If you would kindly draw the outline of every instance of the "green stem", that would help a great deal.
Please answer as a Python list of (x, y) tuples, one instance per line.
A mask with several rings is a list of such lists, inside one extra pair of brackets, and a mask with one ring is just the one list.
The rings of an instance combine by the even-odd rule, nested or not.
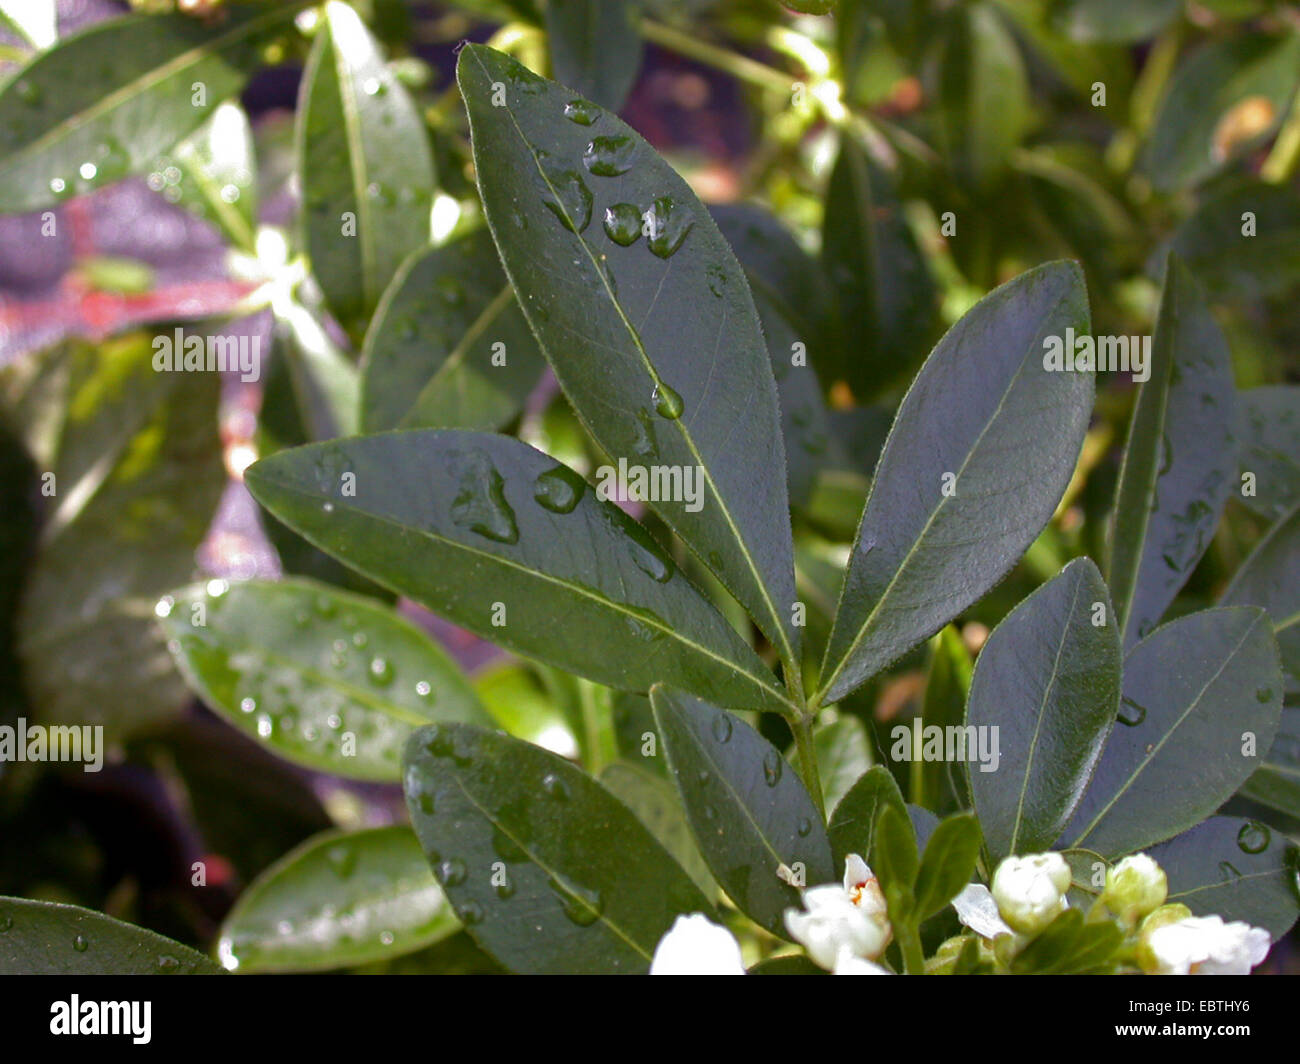
[(789, 95), (798, 77), (715, 45), (670, 26), (647, 19), (641, 22), (641, 33), (647, 40), (727, 73), (751, 84)]
[(800, 764), (800, 773), (806, 786), (810, 793), (823, 820), (827, 820), (812, 730), (814, 715), (805, 711), (790, 722), (795, 738)]
[(906, 927), (897, 929), (900, 949), (902, 955), (905, 974), (925, 974), (925, 959), (920, 940), (919, 931), (910, 924)]

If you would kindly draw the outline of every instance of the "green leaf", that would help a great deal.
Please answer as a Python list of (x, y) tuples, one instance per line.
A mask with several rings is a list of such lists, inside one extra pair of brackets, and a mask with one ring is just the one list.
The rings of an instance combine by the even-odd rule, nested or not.
[(1013, 974), (1077, 974), (1103, 968), (1111, 963), (1123, 940), (1123, 933), (1118, 924), (1109, 921), (1087, 924), (1082, 910), (1071, 908), (1057, 916), (1047, 928), (1017, 954), (1010, 966)]
[[(1229, 297), (1241, 300), (1253, 300), (1280, 295), (1300, 285), (1300, 195), (1285, 186), (1251, 180), (1214, 193), (1175, 232), (1171, 248), (1184, 259), (1191, 271), (1219, 298)], [(1246, 213), (1253, 215), (1253, 235), (1244, 234)]]
[(580, 95), (612, 110), (621, 108), (636, 80), (642, 61), (643, 43), (637, 27), (640, 4), (634, 0), (547, 0), (545, 26), (554, 76), (557, 81), (572, 88)]
[(958, 814), (941, 821), (928, 840), (917, 872), (915, 884), (916, 913), (919, 920), (923, 920), (943, 909), (972, 879), (980, 853), (981, 839), (980, 825), (971, 814)]
[(361, 423), (365, 432), (422, 427), (497, 430), (516, 417), (541, 373), (544, 362), (501, 267), (489, 233), (482, 228), (440, 247), (417, 251), (398, 269), (372, 320), (363, 348)]
[[(932, 640), (931, 657), (926, 677), (922, 711), (923, 726), (946, 728), (964, 725), (973, 672), (970, 654), (956, 625), (948, 624)], [(914, 798), (924, 806), (942, 811), (970, 806), (969, 787), (964, 767), (946, 760), (936, 761), (912, 760), (910, 789)]]
[[(672, 682), (731, 705), (778, 710), (787, 704), (761, 660), (695, 589), (647, 532), (612, 503), (598, 501), (588, 485), (568, 468), (513, 438), (461, 431), (421, 430), (333, 441), (279, 453), (248, 469), (245, 480), (255, 497), (285, 524), (350, 566), (479, 635), (518, 652), (619, 689), (646, 691), (656, 681)], [(349, 474), (355, 479), (355, 495), (344, 494)]]
[(686, 873), (624, 804), (564, 759), (520, 741), (465, 725), (435, 725), (414, 734), (406, 751), (405, 795), (417, 835), (442, 887), (473, 939), (503, 964), (517, 972), (589, 974), (647, 971), (657, 943), (679, 914), (711, 911), (711, 906)]
[(889, 175), (874, 163), (853, 137), (843, 136), (828, 186), (822, 234), (822, 264), (837, 301), (839, 320), (834, 359), (824, 370), (830, 379), (845, 379), (859, 399), (870, 398), (908, 375), (925, 353), (934, 331), (937, 308), (935, 286), (912, 232), (905, 221)]
[(243, 973), (328, 970), (373, 962), (410, 953), (446, 938), (461, 929), (411, 829), (402, 825), (348, 832), (332, 831), (316, 835), (262, 873), (242, 894), (222, 925), (218, 954), (225, 968)]
[(683, 806), (673, 785), (665, 778), (635, 764), (617, 762), (607, 766), (600, 776), (601, 784), (629, 808), (682, 867), (707, 897), (714, 899), (719, 891), (691, 832)]
[(355, 336), (359, 334), (404, 257), (429, 242), (431, 205), (435, 180), (433, 159), (422, 118), (403, 86), (387, 67), (377, 45), (355, 11), (345, 3), (328, 3), (303, 76), (297, 115), (297, 173), (302, 186), (302, 241), (331, 311)]
[(919, 854), (916, 834), (908, 816), (902, 813), (889, 801), (880, 806), (877, 819), (875, 846), (876, 871), (884, 884), (901, 886), (910, 892), (916, 883), (919, 870)]
[(1300, 79), (1300, 33), (1275, 35), (1258, 31), (1208, 42), (1177, 68), (1161, 101), (1141, 161), (1141, 167), (1158, 191), (1173, 192), (1204, 180), (1275, 128)]
[[(817, 758), (825, 808), (834, 810), (850, 790), (873, 765), (871, 740), (861, 720), (856, 717), (845, 715), (830, 723), (816, 728), (813, 737), (813, 743)], [(788, 756), (793, 760), (795, 753), (792, 748)]]
[(216, 374), (153, 372), (148, 337), (134, 334), (93, 348), (70, 344), (35, 362), (27, 398), (44, 391), (63, 419), (47, 425), (35, 408), (17, 413), (17, 421), (44, 438), (33, 451), (40, 469), (54, 473), (54, 490), (34, 558), (29, 562), (18, 622), (18, 649), (34, 716), (44, 725), (104, 726), (110, 743), (165, 720), (181, 708), (187, 695), (154, 622), (154, 604), (165, 591), (193, 577), (195, 552), (206, 533), (224, 485), (216, 421), (219, 381)]
[[(796, 659), (799, 629), (792, 624), (793, 562), (776, 391), (757, 315), (742, 271), (712, 220), (685, 182), (627, 125), (491, 48), (469, 45), (461, 50), (457, 77), (467, 106), (484, 209), (508, 275), (540, 344), (579, 417), (605, 452), (632, 465), (694, 471), (703, 486), (694, 505), (679, 492), (651, 504), (743, 604), (787, 662)], [(506, 106), (493, 106), (494, 85), (504, 86)]]
[(255, 232), (258, 220), (256, 166), (252, 128), (247, 115), (237, 101), (227, 101), (220, 104), (199, 129), (176, 145), (151, 176), (150, 187), (155, 187), (161, 174), (170, 166), (177, 166), (183, 176), (173, 187), (179, 192), (178, 202), (221, 230), (233, 245), (247, 252), (255, 252)]
[(1252, 734), (1258, 750), (1268, 750), (1277, 728), (1283, 696), (1277, 648), (1267, 615), (1257, 608), (1236, 607), (1199, 611), (1162, 626), (1127, 654), (1118, 724), (1111, 732), (1087, 789), (1062, 837), (1072, 848), (1083, 847), (1108, 857), (1126, 854), (1184, 831), (1207, 817), (1234, 793), (1257, 766), (1256, 757), (1245, 752), (1246, 733)]
[(1234, 393), (1229, 346), (1210, 311), (1206, 297), (1181, 261), (1171, 255), (1148, 365), (1149, 375), (1134, 407), (1111, 519), (1109, 581), (1125, 650), (1154, 629), (1208, 546), (1230, 493), (1237, 463), (1232, 437)]
[(1258, 606), (1268, 611), (1280, 648), (1286, 690), (1291, 693), (1300, 692), (1300, 504), (1267, 533), (1241, 565), (1218, 603), (1223, 606)]
[(275, 753), (304, 766), (355, 779), (398, 781), (404, 743), (415, 728), (433, 721), (464, 721), (489, 727), (492, 723), (457, 666), (425, 633), (387, 606), (304, 579), (279, 582), (248, 581), (227, 586), (224, 580), (182, 589), (164, 599), (159, 608), (178, 665), (191, 687), (232, 725), (267, 744)]
[(670, 769), (700, 850), (720, 886), (742, 912), (774, 934), (785, 937), (784, 910), (801, 906), (799, 892), (777, 875), (781, 867), (804, 872), (804, 885), (815, 886), (836, 880), (828, 839), (818, 811), (800, 779), (774, 746), (736, 716), (679, 691), (657, 684), (651, 691), (651, 703)]
[(1079, 558), (1017, 606), (991, 633), (975, 667), (966, 717), (967, 726), (997, 729), (1001, 761), (1000, 771), (972, 766), (969, 775), (971, 793), (992, 865), (1009, 855), (1044, 851), (1060, 836), (1086, 786), (1119, 710), (1122, 652), (1106, 586), (1092, 561)]
[(953, 326), (933, 351), (903, 400), (876, 470), (848, 570), (823, 669), (823, 688), (816, 702), (835, 701), (929, 636), (982, 596), (1006, 574), (1047, 524), (1072, 474), (1091, 412), (1094, 384), (1091, 372), (1054, 372), (1045, 368), (1044, 339), (1088, 332), (1089, 318), (1082, 275), (1075, 264), (1060, 262), (1040, 267), (995, 290)]
[(1294, 846), (1287, 838), (1260, 822), (1233, 817), (1215, 816), (1170, 840), (1147, 851), (1165, 872), (1168, 879), (1168, 901), (1185, 903), (1196, 915), (1219, 915), (1226, 921), (1241, 920), (1266, 929), (1274, 940), (1281, 938), (1297, 919), (1296, 887), (1297, 873)]
[(1059, 30), (1078, 40), (1088, 41), (1131, 42), (1149, 39), (1177, 17), (1182, 5), (1181, 0), (1056, 0), (1052, 8), (1052, 20)]
[(46, 974), (79, 975), (220, 974), (221, 969), (203, 955), (168, 938), (78, 906), (0, 896), (0, 974), (41, 975)]
[(506, 661), (477, 671), (471, 680), (475, 693), (501, 728), (511, 735), (564, 756), (576, 757), (578, 750), (577, 742), (563, 712), (545, 690), (536, 675), (536, 667), (512, 661)]
[(1277, 385), (1254, 388), (1240, 392), (1237, 397), (1235, 435), (1238, 442), (1240, 472), (1253, 474), (1254, 494), (1238, 494), (1241, 502), (1255, 512), (1270, 519), (1281, 517), (1300, 502), (1300, 386)]
[[(200, 125), (222, 101), (238, 93), (253, 70), (261, 64), (261, 48), (285, 30), (303, 3), (288, 3), (269, 6), (231, 7), (215, 29), (185, 14), (133, 15), (99, 22), (38, 54), (0, 88), (0, 212), (35, 211), (67, 197), (142, 171)], [(204, 87), (201, 99), (194, 85)]]
[(1300, 806), (1300, 708), (1283, 708), (1278, 730), (1271, 747), (1260, 766), (1243, 785), (1239, 794), (1291, 816)]
[(972, 3), (953, 11), (942, 47), (937, 88), (939, 136), (954, 174), (961, 183), (983, 189), (994, 185), (1003, 172), (1010, 155), (1026, 134), (1031, 120), (1028, 79), (1016, 40), (994, 7), (986, 3)]
[(876, 765), (861, 776), (834, 808), (830, 820), (828, 833), (832, 849), (834, 867), (841, 868), (848, 854), (857, 853), (871, 866), (875, 867), (876, 831), (881, 809), (886, 805), (891, 805), (900, 813), (906, 813), (907, 808), (897, 783), (886, 766)]

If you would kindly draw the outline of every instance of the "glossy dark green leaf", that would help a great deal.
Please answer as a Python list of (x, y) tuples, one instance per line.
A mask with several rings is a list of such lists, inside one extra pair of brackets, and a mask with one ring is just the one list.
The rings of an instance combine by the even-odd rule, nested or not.
[(992, 863), (1010, 855), (1044, 851), (1059, 837), (1087, 784), (1119, 709), (1122, 649), (1106, 586), (1092, 561), (1079, 558), (1024, 600), (994, 629), (979, 656), (972, 681), (966, 721), (972, 727), (998, 729), (1000, 762), (992, 772), (971, 764), (968, 782)]
[(624, 804), (565, 759), (523, 742), (466, 725), (435, 725), (414, 734), (407, 748), (405, 783), (407, 804), (423, 849), (460, 920), (480, 946), (515, 972), (584, 974), (647, 971), (657, 943), (679, 914), (711, 911), (711, 906), (686, 873)]
[(1239, 794), (1291, 816), (1300, 808), (1300, 708), (1283, 708), (1276, 736), (1262, 763), (1241, 788)]
[[(162, 190), (170, 200), (169, 188), (180, 194), (176, 201), (219, 228), (233, 245), (247, 252), (255, 252), (255, 231), (258, 222), (256, 168), (252, 128), (246, 113), (236, 101), (226, 101), (218, 106), (209, 118), (193, 133), (177, 144), (150, 176), (149, 187)], [(165, 184), (168, 166), (175, 166), (182, 175), (174, 185)]]
[(205, 956), (175, 941), (93, 911), (73, 905), (0, 896), (0, 974), (13, 975), (61, 974), (73, 975), (220, 974), (221, 969)]
[(1238, 393), (1236, 406), (1237, 418), (1235, 430), (1238, 446), (1240, 472), (1253, 474), (1252, 494), (1245, 493), (1246, 480), (1239, 481), (1238, 498), (1255, 512), (1271, 519), (1279, 518), (1300, 502), (1300, 385), (1276, 385), (1254, 388)]
[(332, 831), (317, 835), (282, 858), (245, 889), (223, 923), (217, 951), (224, 968), (240, 972), (311, 971), (347, 967), (411, 953), (453, 934), (461, 928), (436, 880), (411, 828), (400, 825), (349, 832)]
[(802, 508), (810, 504), (818, 474), (830, 468), (844, 468), (848, 461), (831, 429), (829, 414), (822, 395), (822, 386), (808, 357), (808, 343), (762, 290), (755, 290), (754, 299), (766, 338), (777, 389), (786, 458), (789, 495), (792, 505)]
[(1144, 40), (1156, 34), (1177, 16), (1182, 6), (1181, 0), (1055, 0), (1052, 6), (1053, 23), (1063, 32), (1079, 40), (1126, 42)]
[(874, 845), (874, 863), (873, 868), (885, 897), (889, 919), (901, 944), (905, 938), (913, 937), (918, 923), (915, 888), (919, 867), (919, 846), (910, 818), (897, 810), (892, 804), (886, 803), (879, 808)]
[(600, 782), (612, 794), (627, 805), (688, 874), (707, 897), (716, 898), (718, 891), (717, 886), (691, 832), (682, 803), (672, 783), (665, 777), (654, 773), (638, 764), (617, 762), (607, 766), (600, 776)]
[(958, 8), (951, 14), (938, 65), (938, 115), (940, 140), (957, 179), (976, 188), (990, 188), (1003, 173), (1010, 155), (1026, 134), (1031, 118), (1028, 80), (1016, 40), (993, 3), (977, 2)]
[(1268, 611), (1280, 648), (1285, 685), (1288, 692), (1300, 692), (1300, 506), (1297, 506), (1270, 530), (1241, 565), (1220, 600), (1220, 605), (1258, 606)]
[(1162, 301), (1148, 360), (1149, 379), (1143, 385), (1133, 412), (1111, 518), (1109, 580), (1125, 650), (1153, 630), (1209, 544), (1232, 488), (1237, 461), (1232, 436), (1234, 393), (1229, 346), (1210, 311), (1205, 295), (1180, 260), (1170, 255)]
[(302, 237), (314, 274), (334, 315), (357, 336), (405, 256), (428, 243), (435, 170), (423, 120), (406, 90), (387, 67), (377, 45), (356, 12), (345, 3), (329, 2), (302, 79), (297, 116), (297, 172), (302, 188)]
[[(744, 604), (787, 661), (795, 658), (800, 630), (791, 622), (794, 585), (784, 459), (775, 386), (759, 323), (743, 272), (711, 218), (684, 181), (630, 127), (559, 85), (543, 80), (500, 52), (469, 44), (461, 51), (457, 76), (469, 113), (479, 184), (489, 225), (522, 307), (576, 412), (605, 452), (632, 465), (696, 470), (704, 485), (694, 505), (680, 491), (651, 505)], [(505, 106), (493, 106), (496, 85), (505, 93)]]
[(761, 310), (760, 294), (773, 303), (814, 353), (833, 313), (833, 305), (819, 263), (802, 248), (784, 224), (768, 211), (753, 203), (710, 205), (710, 213), (744, 269), (751, 289)]
[(1168, 884), (1168, 901), (1185, 903), (1197, 916), (1219, 915), (1226, 921), (1241, 920), (1266, 929), (1275, 940), (1283, 936), (1297, 918), (1297, 872), (1294, 843), (1261, 822), (1233, 817), (1215, 816), (1186, 832), (1147, 851), (1166, 873)]
[(333, 441), (279, 453), (250, 467), (245, 478), (255, 497), (284, 523), (357, 570), (493, 642), (615, 688), (646, 691), (655, 682), (670, 681), (730, 705), (778, 710), (786, 703), (760, 659), (689, 582), (647, 532), (612, 503), (602, 502), (575, 472), (513, 438), (461, 431), (420, 430)]
[(1057, 916), (1048, 927), (1018, 953), (1011, 963), (1011, 971), (1016, 974), (1077, 974), (1105, 967), (1111, 963), (1123, 940), (1123, 933), (1118, 924), (1108, 921), (1088, 924), (1081, 909), (1071, 908)]
[(875, 833), (881, 808), (886, 804), (891, 805), (901, 812), (906, 812), (906, 805), (897, 783), (887, 767), (878, 764), (862, 775), (834, 808), (830, 818), (828, 831), (835, 867), (840, 868), (849, 854), (856, 853), (874, 867)]
[(814, 886), (836, 880), (828, 839), (820, 815), (797, 773), (768, 741), (732, 714), (671, 688), (657, 686), (650, 692), (660, 739), (699, 848), (720, 886), (743, 913), (773, 933), (785, 937), (783, 911), (800, 906), (800, 893), (777, 875), (781, 866), (804, 874), (803, 885)]
[(1176, 70), (1161, 101), (1142, 158), (1142, 168), (1158, 191), (1175, 191), (1205, 179), (1222, 167), (1226, 162), (1259, 142), (1280, 120), (1300, 79), (1300, 34), (1292, 32), (1279, 35), (1255, 32), (1209, 41), (1184, 60)]
[(1089, 784), (1062, 837), (1072, 847), (1083, 847), (1108, 857), (1125, 854), (1170, 837), (1199, 823), (1232, 795), (1258, 765), (1258, 753), (1269, 749), (1279, 722), (1282, 688), (1277, 647), (1267, 615), (1257, 608), (1233, 607), (1196, 612), (1162, 626), (1127, 654), (1119, 715)]
[(154, 624), (154, 604), (165, 591), (194, 577), (195, 553), (207, 530), (224, 486), (216, 421), (219, 381), (216, 374), (154, 372), (149, 338), (134, 333), (94, 349), (71, 344), (30, 365), (38, 375), (26, 395), (47, 389), (62, 419), (49, 424), (34, 409), (18, 413), (18, 421), (43, 438), (33, 452), (40, 469), (54, 473), (53, 490), (34, 560), (29, 564), (18, 622), (18, 648), (33, 715), (43, 724), (102, 725), (110, 743), (168, 718), (185, 704), (185, 686), (171, 664), (162, 635)]
[(1251, 180), (1214, 193), (1175, 232), (1171, 248), (1184, 259), (1189, 268), (1216, 296), (1250, 300), (1281, 294), (1300, 286), (1300, 195), (1286, 186)]
[(425, 427), (496, 430), (516, 418), (545, 365), (501, 267), (490, 234), (483, 228), (439, 247), (416, 252), (400, 267), (377, 309), (363, 345), (361, 424), (364, 432)]
[(640, 4), (635, 0), (548, 0), (545, 13), (545, 24), (554, 77), (584, 97), (615, 111), (621, 108), (638, 76), (644, 47), (637, 26)]
[(972, 879), (980, 853), (981, 835), (979, 823), (972, 814), (957, 814), (941, 821), (927, 841), (917, 873), (915, 887), (917, 917), (923, 920), (943, 909)]
[(303, 580), (275, 582), (252, 581), (228, 585), (222, 580), (177, 591), (160, 601), (159, 610), (181, 671), (201, 698), (237, 728), (262, 741), (276, 753), (305, 766), (352, 778), (398, 781), (404, 743), (415, 728), (433, 721), (456, 720), (487, 726), (493, 724), (456, 664), (423, 632), (392, 609), (369, 599)]
[(262, 47), (287, 28), (303, 3), (230, 7), (216, 27), (182, 14), (133, 15), (96, 23), (36, 56), (0, 88), (0, 212), (31, 211), (146, 169), (198, 126), (224, 100), (239, 92), (250, 74), (260, 65)]
[[(927, 673), (922, 708), (923, 726), (946, 728), (964, 725), (973, 672), (970, 654), (956, 625), (948, 624), (931, 641), (931, 657)], [(926, 807), (944, 812), (971, 805), (964, 764), (942, 760), (913, 762), (910, 790), (914, 799)]]
[(844, 136), (829, 182), (822, 233), (822, 265), (837, 302), (838, 323), (833, 356), (823, 370), (830, 379), (845, 379), (859, 399), (867, 399), (904, 378), (925, 353), (935, 330), (937, 307), (935, 286), (915, 239), (904, 218), (889, 175), (877, 165), (851, 136)]
[(1029, 547), (1050, 518), (1071, 476), (1091, 412), (1094, 385), (1092, 372), (1053, 372), (1044, 366), (1044, 338), (1089, 331), (1089, 317), (1082, 275), (1073, 263), (1054, 263), (1032, 270), (994, 291), (963, 317), (938, 344), (904, 398), (876, 471), (848, 569), (824, 668), (820, 702), (835, 701), (941, 627), (995, 585)]

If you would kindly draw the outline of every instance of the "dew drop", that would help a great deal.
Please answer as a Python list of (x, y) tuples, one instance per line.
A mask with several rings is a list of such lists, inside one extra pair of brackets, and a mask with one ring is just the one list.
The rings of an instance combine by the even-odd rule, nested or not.
[(392, 666), (385, 658), (376, 657), (370, 662), (369, 671), (371, 682), (377, 686), (386, 687), (393, 681), (394, 672)]
[(574, 99), (565, 105), (563, 115), (574, 123), (584, 126), (592, 126), (601, 115), (600, 109), (586, 100)]
[(500, 898), (504, 900), (511, 898), (516, 892), (516, 888), (513, 882), (507, 877), (495, 883), (493, 887), (495, 894)]
[(77, 952), (82, 953), (86, 952), (89, 944), (86, 938), (79, 934), (73, 940), (73, 947)]
[(273, 727), (272, 722), (269, 716), (263, 715), (257, 720), (257, 732), (260, 738), (267, 739), (273, 734)]
[(93, 181), (96, 177), (98, 173), (98, 168), (96, 164), (92, 162), (85, 162), (80, 165), (78, 172), (84, 181)]
[(662, 259), (668, 259), (677, 252), (695, 224), (688, 209), (680, 207), (668, 196), (655, 199), (652, 208), (642, 217), (648, 239), (647, 243), (653, 254)]
[(467, 875), (467, 870), (464, 862), (455, 858), (443, 861), (435, 867), (435, 873), (439, 883), (445, 887), (454, 887), (463, 883)]
[(389, 930), (385, 930), (380, 933), (379, 938), (380, 943), (385, 946), (389, 946), (393, 944), (395, 940), (395, 937), (393, 932)]
[(807, 818), (801, 818), (798, 822), (796, 827), (797, 833), (799, 837), (806, 837), (812, 832), (812, 822)]
[(635, 243), (642, 234), (642, 214), (635, 205), (628, 203), (618, 203), (607, 208), (604, 215), (603, 228), (610, 240), (622, 247), (628, 247)]
[(763, 757), (763, 767), (765, 782), (768, 787), (775, 787), (781, 781), (783, 769), (782, 759), (777, 751), (769, 749)]
[(1128, 726), (1137, 726), (1145, 720), (1147, 709), (1126, 696), (1122, 698), (1118, 713), (1118, 720)]
[(416, 682), (415, 689), (417, 696), (426, 699), (430, 697), (432, 693), (432, 688), (429, 682), (423, 680)]
[(542, 201), (567, 229), (579, 233), (585, 230), (590, 221), (593, 197), (581, 176), (576, 171), (566, 170), (546, 173), (546, 180), (541, 184)]
[(1271, 842), (1271, 833), (1269, 828), (1263, 824), (1255, 821), (1251, 821), (1243, 825), (1238, 833), (1237, 844), (1244, 853), (1251, 854), (1259, 854), (1268, 848)]
[(252, 714), (256, 709), (256, 701), (251, 697), (244, 697), (240, 703), (240, 711), (246, 714)]
[(539, 475), (534, 484), (534, 499), (543, 508), (558, 514), (568, 514), (574, 510), (581, 498), (587, 486), (585, 480), (574, 471), (563, 465), (559, 465)]
[(681, 417), (684, 409), (684, 402), (680, 394), (673, 389), (665, 381), (657, 380), (652, 392), (652, 401), (658, 414), (662, 417), (669, 420), (676, 420)]
[(712, 719), (711, 730), (714, 740), (721, 744), (725, 744), (731, 738), (733, 727), (730, 717), (724, 712), (720, 712)]
[(484, 909), (476, 902), (470, 901), (456, 909), (456, 914), (461, 923), (467, 926), (477, 925), (484, 920)]
[(327, 860), (336, 875), (343, 879), (350, 878), (356, 869), (358, 859), (356, 850), (352, 846), (340, 845), (329, 848), (326, 854)]
[(26, 79), (19, 79), (15, 85), (15, 93), (22, 102), (30, 106), (36, 106), (41, 102), (42, 93), (39, 87)]
[(603, 912), (604, 902), (600, 893), (581, 886), (557, 873), (549, 881), (549, 886), (560, 898), (565, 916), (573, 923), (580, 927), (590, 926), (598, 920)]
[(518, 529), (514, 512), (505, 499), (503, 478), (486, 454), (479, 450), (453, 456), (453, 469), (459, 480), (459, 490), (451, 506), (451, 518), (454, 523), (488, 539), (507, 544), (515, 544), (518, 539)]
[(542, 779), (542, 788), (547, 795), (559, 801), (566, 801), (570, 796), (568, 785), (554, 773), (549, 773)]
[(589, 172), (596, 176), (605, 177), (614, 177), (625, 173), (631, 169), (633, 157), (636, 151), (636, 145), (630, 136), (623, 135), (595, 137), (588, 145), (583, 156), (583, 162)]
[(159, 971), (164, 972), (173, 972), (180, 968), (180, 961), (175, 957), (168, 955), (160, 955), (156, 961), (156, 966)]

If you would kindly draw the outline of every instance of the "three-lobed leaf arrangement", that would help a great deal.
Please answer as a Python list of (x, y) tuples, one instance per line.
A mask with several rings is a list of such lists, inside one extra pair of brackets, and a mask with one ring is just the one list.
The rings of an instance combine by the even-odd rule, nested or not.
[[(463, 930), (513, 972), (645, 972), (677, 917), (698, 912), (749, 930), (762, 955), (779, 954), (805, 889), (837, 881), (854, 853), (879, 877), (894, 941), (882, 959), (896, 971), (923, 972), (936, 943), (959, 931), (950, 902), (1009, 856), (1061, 850), (1072, 866), (1071, 907), (1008, 964), (1013, 971), (1119, 971), (1127, 962), (1120, 937), (1081, 919), (1118, 860), (1147, 851), (1167, 873), (1169, 901), (1284, 935), (1297, 916), (1295, 849), (1259, 820), (1217, 814), (1234, 795), (1295, 815), (1300, 678), (1300, 519), (1293, 496), (1216, 603), (1170, 611), (1214, 535), (1241, 468), (1264, 468), (1285, 442), (1249, 464), (1235, 427), (1295, 401), (1288, 388), (1236, 393), (1228, 346), (1191, 268), (1168, 255), (1148, 377), (1137, 394), (1117, 482), (1105, 568), (1077, 557), (1005, 614), (973, 664), (951, 626), (1031, 552), (1070, 488), (1094, 411), (1094, 372), (1049, 366), (1044, 342), (1092, 330), (1083, 272), (1073, 261), (1048, 262), (997, 287), (957, 319), (913, 375), (882, 444), (842, 566), (812, 584), (792, 533), (820, 475), (844, 466), (826, 434), (832, 414), (801, 340), (825, 335), (828, 371), (864, 390), (909, 378), (911, 363), (853, 356), (854, 332), (900, 350), (931, 329), (934, 301), (909, 230), (878, 207), (893, 194), (876, 164), (848, 133), (828, 193), (843, 221), (822, 246), (830, 286), (803, 292), (805, 253), (766, 214), (707, 209), (673, 168), (617, 114), (641, 49), (618, 4), (599, 5), (606, 28), (552, 3), (553, 67), (573, 90), (482, 44), (461, 48), (458, 69), (485, 224), (425, 246), (436, 169), (412, 103), (351, 7), (329, 3), (307, 64), (296, 133), (302, 188), (301, 240), (326, 306), (363, 352), (359, 375), (304, 337), (288, 338), (286, 390), (302, 415), (244, 481), (293, 549), (352, 571), (349, 585), (304, 577), (161, 588), (157, 619), (187, 685), (231, 724), (294, 764), (353, 780), (401, 783), (410, 816), (406, 825), (322, 834), (283, 857), (243, 893), (221, 932), (220, 963), (241, 972), (340, 968), (415, 952)], [(923, 765), (918, 730), (910, 804), (851, 709), (862, 690), (929, 641), (932, 661), (921, 721), (972, 744), (992, 733), (999, 760)], [(392, 592), (536, 664), (566, 693), (583, 769), (547, 743), (514, 694), (492, 693), (390, 602)], [(3, 128), (8, 209), (44, 206), (25, 173), (86, 156), (88, 134), (138, 127), (143, 100), (125, 83), (118, 95), (53, 126), (44, 112)], [(608, 460), (677, 486), (622, 508), (576, 464), (499, 431), (515, 423), (546, 365), (581, 427)], [(147, 19), (103, 33), (148, 50), (172, 79), (237, 78), (242, 55), (281, 14), (238, 15), (199, 56)], [(0, 899), (4, 964), (65, 969), (82, 955), (36, 959), (43, 925), (67, 914), (39, 903)], [(95, 970), (212, 970), (208, 960), (139, 932)], [(91, 33), (38, 61), (23, 75), (32, 85), (99, 46)], [(173, 146), (135, 136), (101, 176), (109, 179)], [(69, 423), (58, 455), (82, 477), (91, 429)], [(111, 952), (122, 925), (75, 910), (91, 938)], [(971, 944), (949, 970), (980, 971), (990, 960)], [(751, 971), (801, 971), (799, 960), (768, 956)], [(977, 143), (963, 156), (977, 185), (987, 166)], [(1152, 149), (1167, 181), (1183, 163)], [(356, 239), (339, 239), (337, 218), (352, 214)], [(71, 169), (58, 191), (85, 184)]]

